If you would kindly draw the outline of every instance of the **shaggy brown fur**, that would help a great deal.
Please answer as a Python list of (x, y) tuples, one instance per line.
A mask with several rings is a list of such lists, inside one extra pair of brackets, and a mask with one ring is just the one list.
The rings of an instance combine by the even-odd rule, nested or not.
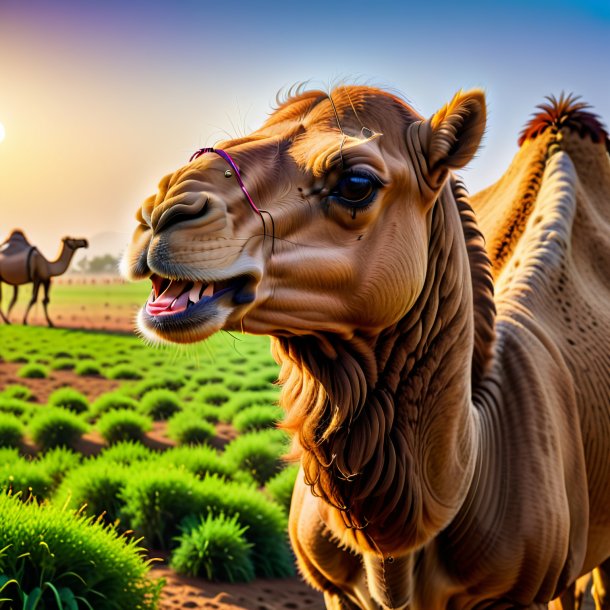
[[(140, 329), (151, 338), (182, 342), (200, 340), (223, 328), (271, 335), (273, 354), (281, 364), (282, 402), (302, 467), (295, 487), (290, 516), (290, 537), (304, 578), (324, 593), (328, 608), (410, 608), (414, 610), (542, 608), (562, 593), (566, 604), (577, 579), (610, 557), (610, 479), (606, 462), (610, 449), (610, 315), (607, 304), (610, 281), (610, 165), (599, 125), (582, 106), (565, 99), (536, 119), (507, 175), (473, 200), (480, 227), (464, 187), (450, 173), (464, 166), (474, 155), (484, 130), (485, 108), (482, 92), (461, 93), (427, 121), (397, 97), (369, 87), (339, 87), (330, 93), (302, 92), (284, 102), (262, 128), (247, 137), (219, 145), (235, 158), (249, 192), (264, 214), (255, 215), (222, 158), (206, 154), (166, 177), (138, 214), (140, 224), (123, 265), (130, 278), (152, 277), (154, 290), (140, 317)], [(599, 607), (609, 608), (603, 587), (608, 572), (602, 565), (597, 573)]]

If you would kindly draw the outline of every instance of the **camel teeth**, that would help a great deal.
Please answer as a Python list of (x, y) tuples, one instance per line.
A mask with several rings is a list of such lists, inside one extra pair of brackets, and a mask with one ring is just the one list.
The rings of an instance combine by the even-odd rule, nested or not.
[(203, 287), (203, 283), (201, 282), (195, 282), (189, 293), (189, 300), (194, 303), (196, 303), (200, 298), (200, 293)]
[(213, 291), (214, 285), (215, 284), (211, 283), (209, 284), (208, 284), (203, 292), (203, 296), (209, 297), (213, 296)]

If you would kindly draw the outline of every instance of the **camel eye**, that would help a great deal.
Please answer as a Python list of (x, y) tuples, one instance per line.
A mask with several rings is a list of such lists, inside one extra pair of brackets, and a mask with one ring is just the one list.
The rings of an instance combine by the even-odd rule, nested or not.
[(372, 176), (366, 174), (355, 173), (342, 176), (330, 195), (335, 198), (342, 204), (352, 207), (362, 207), (371, 202), (375, 195), (379, 186), (379, 181)]

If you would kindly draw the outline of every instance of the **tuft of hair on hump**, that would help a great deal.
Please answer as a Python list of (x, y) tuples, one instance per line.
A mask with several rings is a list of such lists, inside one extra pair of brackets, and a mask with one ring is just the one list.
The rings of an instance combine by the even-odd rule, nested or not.
[(580, 101), (581, 97), (570, 94), (566, 95), (562, 92), (558, 99), (554, 96), (546, 96), (547, 102), (538, 105), (539, 112), (534, 113), (532, 117), (521, 133), (518, 142), (520, 147), (527, 139), (534, 139), (549, 129), (559, 130), (565, 128), (577, 133), (582, 137), (589, 136), (594, 143), (605, 143), (607, 149), (610, 154), (610, 138), (607, 130), (596, 114), (590, 112), (591, 107), (588, 103)]

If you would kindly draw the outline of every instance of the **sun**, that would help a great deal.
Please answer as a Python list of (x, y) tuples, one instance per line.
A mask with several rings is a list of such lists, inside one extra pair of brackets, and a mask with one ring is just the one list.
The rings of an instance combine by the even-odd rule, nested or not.
[(5, 130), (4, 126), (0, 121), (0, 142), (2, 142), (4, 140), (5, 136)]

